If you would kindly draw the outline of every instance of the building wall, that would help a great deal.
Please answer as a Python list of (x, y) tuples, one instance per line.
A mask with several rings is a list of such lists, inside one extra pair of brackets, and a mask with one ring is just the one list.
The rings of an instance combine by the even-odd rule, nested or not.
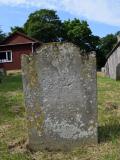
[(113, 79), (117, 79), (117, 75), (116, 74), (117, 70), (116, 70), (118, 65), (120, 62), (120, 45), (112, 54), (108, 59), (106, 63), (105, 68), (106, 75)]
[(21, 45), (17, 46), (19, 45), (13, 46), (0, 47), (0, 51), (3, 51), (12, 50), (12, 62), (8, 62), (0, 64), (0, 68), (4, 68), (6, 70), (14, 70), (21, 69), (21, 56), (22, 54), (26, 54), (28, 55), (32, 53), (32, 49), (31, 44), (23, 44), (25, 45)]

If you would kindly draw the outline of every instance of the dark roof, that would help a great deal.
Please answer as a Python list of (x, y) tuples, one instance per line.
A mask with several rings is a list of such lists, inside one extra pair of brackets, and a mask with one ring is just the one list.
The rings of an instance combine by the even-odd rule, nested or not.
[(113, 53), (120, 45), (120, 40), (111, 51), (106, 57), (108, 59)]
[(4, 40), (0, 43), (1, 47), (3, 45), (8, 41), (10, 40), (8, 39), (10, 39), (16, 35), (16, 34), (26, 38), (32, 41), (31, 44), (32, 42), (37, 43), (43, 43), (34, 38), (32, 38), (23, 33), (17, 31), (11, 34)]

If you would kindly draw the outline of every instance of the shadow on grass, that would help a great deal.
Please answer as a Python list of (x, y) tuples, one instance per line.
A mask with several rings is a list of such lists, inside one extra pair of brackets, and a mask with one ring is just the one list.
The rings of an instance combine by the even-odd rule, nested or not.
[(117, 123), (118, 122), (110, 124), (105, 124), (104, 126), (100, 126), (98, 129), (98, 139), (99, 143), (108, 141), (112, 141), (116, 140), (116, 137), (117, 139), (120, 135), (120, 123), (119, 122)]

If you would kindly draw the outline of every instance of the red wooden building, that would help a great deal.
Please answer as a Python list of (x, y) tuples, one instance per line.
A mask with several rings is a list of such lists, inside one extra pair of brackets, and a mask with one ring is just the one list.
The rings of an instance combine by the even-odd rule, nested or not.
[(19, 32), (16, 32), (12, 34), (8, 37), (2, 42), (0, 44), (0, 68), (1, 68), (7, 71), (12, 70), (17, 70), (21, 69), (21, 55), (24, 54), (30, 55), (30, 54), (34, 53), (36, 49), (41, 43), (35, 39), (29, 37), (24, 34)]

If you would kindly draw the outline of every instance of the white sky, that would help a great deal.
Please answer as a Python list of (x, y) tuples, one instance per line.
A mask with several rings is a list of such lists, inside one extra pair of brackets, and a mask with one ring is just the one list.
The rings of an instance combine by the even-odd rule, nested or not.
[(71, 14), (75, 16), (82, 16), (90, 20), (94, 20), (95, 21), (100, 22), (114, 26), (120, 26), (120, 0), (0, 0), (0, 5), (14, 6), (18, 6), (21, 5), (25, 7), (29, 7), (31, 6), (41, 8), (49, 8), (62, 11), (66, 11)]

